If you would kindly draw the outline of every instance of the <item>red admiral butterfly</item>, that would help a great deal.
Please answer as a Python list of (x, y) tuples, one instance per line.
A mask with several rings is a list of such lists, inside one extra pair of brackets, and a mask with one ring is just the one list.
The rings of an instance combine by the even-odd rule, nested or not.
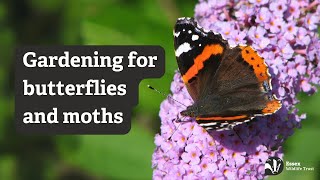
[(183, 80), (194, 103), (185, 110), (180, 113), (184, 116), (195, 117), (198, 123), (207, 130), (213, 129), (220, 130), (230, 129), (239, 124), (250, 121), (257, 116), (263, 116), (272, 114), (281, 108), (281, 102), (272, 94), (271, 77), (268, 71), (268, 67), (265, 63), (263, 58), (258, 55), (256, 51), (249, 46), (242, 46), (230, 47), (220, 34), (205, 30), (198, 26), (193, 18), (179, 18), (176, 23), (174, 31), (174, 41), (175, 53), (179, 69)]

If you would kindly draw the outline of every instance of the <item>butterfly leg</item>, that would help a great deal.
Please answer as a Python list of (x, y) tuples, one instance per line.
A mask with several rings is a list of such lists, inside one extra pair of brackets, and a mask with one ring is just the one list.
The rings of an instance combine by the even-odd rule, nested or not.
[(190, 120), (185, 121), (183, 120), (187, 117), (185, 116), (181, 118), (178, 117), (178, 115), (177, 115), (177, 119), (174, 121), (177, 123), (183, 123), (192, 122), (194, 121), (190, 119)]
[(176, 118), (177, 119), (172, 120), (175, 121), (175, 122), (180, 124), (178, 126), (174, 131), (169, 137), (167, 140), (168, 141), (170, 141), (172, 137), (177, 131), (180, 127), (182, 123), (183, 122), (187, 122), (182, 120), (186, 117), (181, 118), (180, 119), (178, 114)]
[(174, 122), (178, 123), (180, 124), (178, 126), (175, 130), (170, 136), (167, 140), (171, 140), (172, 137), (180, 127), (182, 124), (183, 123), (194, 122), (192, 121), (194, 120), (190, 119), (186, 121), (184, 119), (188, 117), (185, 116), (181, 118), (180, 119), (178, 114), (177, 117), (177, 118), (172, 121), (176, 121)]

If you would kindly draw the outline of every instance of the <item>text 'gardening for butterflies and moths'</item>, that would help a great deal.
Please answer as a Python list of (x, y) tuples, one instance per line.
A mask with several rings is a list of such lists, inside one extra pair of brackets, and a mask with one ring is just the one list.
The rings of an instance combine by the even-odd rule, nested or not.
[(17, 49), (16, 54), (15, 88), (16, 98), (16, 127), (19, 132), (28, 133), (53, 134), (123, 134), (128, 132), (131, 126), (130, 119), (132, 109), (138, 102), (138, 86), (141, 80), (145, 78), (154, 78), (161, 77), (164, 72), (164, 50), (158, 46), (60, 46), (56, 47), (22, 47)]

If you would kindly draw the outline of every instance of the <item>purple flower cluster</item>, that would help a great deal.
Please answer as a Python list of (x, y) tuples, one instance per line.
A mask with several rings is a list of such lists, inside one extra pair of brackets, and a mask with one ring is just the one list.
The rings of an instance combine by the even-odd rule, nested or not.
[[(161, 134), (156, 135), (155, 140), (156, 147), (152, 162), (154, 170), (153, 179), (264, 179), (264, 164), (267, 158), (274, 156), (282, 158), (283, 154), (281, 144), (293, 133), (295, 128), (299, 128), (301, 120), (306, 118), (306, 114), (298, 115), (298, 110), (295, 106), (298, 102), (297, 93), (302, 92), (312, 94), (317, 90), (315, 86), (320, 84), (320, 69), (319, 65), (320, 55), (320, 41), (316, 30), (320, 20), (320, 0), (311, 1), (305, 0), (251, 0), (247, 1), (241, 0), (200, 0), (195, 9), (195, 17), (202, 27), (221, 33), (231, 46), (235, 46), (239, 44), (249, 44), (264, 58), (269, 66), (272, 77), (273, 93), (282, 101), (283, 107), (274, 115), (263, 117), (256, 117), (257, 121), (247, 124), (240, 125), (235, 127), (238, 135), (233, 131), (206, 131), (197, 124), (194, 119), (187, 117), (180, 117), (180, 112), (186, 108), (170, 98), (165, 99), (160, 107), (161, 127)], [(171, 85), (172, 97), (187, 106), (193, 103), (182, 81), (180, 74), (177, 72)], [(182, 118), (184, 122), (176, 122), (176, 118)]]

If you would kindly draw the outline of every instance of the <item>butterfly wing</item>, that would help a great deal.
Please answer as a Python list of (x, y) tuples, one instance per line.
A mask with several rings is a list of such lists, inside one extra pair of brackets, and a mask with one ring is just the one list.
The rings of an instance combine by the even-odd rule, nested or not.
[(207, 129), (222, 129), (231, 127), (252, 120), (255, 116), (271, 114), (278, 110), (281, 106), (280, 101), (275, 98), (271, 93), (270, 76), (268, 72), (268, 68), (263, 59), (249, 46), (239, 46), (231, 49), (221, 35), (205, 31), (191, 18), (179, 18), (175, 26), (174, 33), (174, 42), (176, 58), (181, 75), (190, 95), (194, 99), (194, 104), (181, 113), (183, 115), (196, 117), (198, 123)]
[(181, 18), (178, 19), (174, 29), (174, 41), (175, 53), (179, 69), (183, 80), (187, 88), (190, 95), (194, 101), (197, 101), (206, 83), (211, 80), (219, 66), (224, 52), (226, 48), (226, 43), (219, 34), (217, 35), (211, 32), (206, 33), (203, 29), (199, 27), (193, 18)]
[(270, 82), (271, 78), (268, 72), (268, 68), (263, 59), (249, 46), (240, 46), (231, 49), (227, 49), (223, 57), (220, 65), (211, 81), (204, 88), (203, 92), (197, 102), (193, 106), (198, 109), (197, 120), (202, 126), (208, 129), (217, 129), (231, 127), (253, 119), (253, 117), (271, 114), (277, 111), (281, 106), (281, 104), (271, 92), (272, 87)]

